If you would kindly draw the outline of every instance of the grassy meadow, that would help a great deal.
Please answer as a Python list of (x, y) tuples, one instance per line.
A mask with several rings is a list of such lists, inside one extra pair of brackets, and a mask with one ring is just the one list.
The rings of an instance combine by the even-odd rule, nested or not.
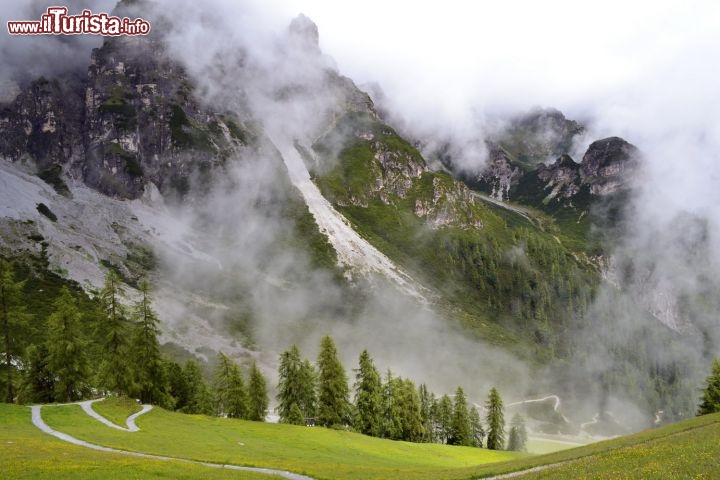
[[(706, 479), (720, 478), (720, 414), (709, 415), (615, 439), (543, 455), (534, 455), (461, 447), (389, 441), (338, 430), (281, 425), (174, 413), (156, 408), (136, 420), (141, 432), (130, 433), (108, 428), (85, 414), (78, 405), (45, 407), (42, 411), (44, 420), (53, 428), (83, 440), (113, 448), (207, 462), (273, 468), (304, 474), (320, 480), (387, 479), (469, 480), (546, 465), (547, 469), (518, 476), (529, 479), (660, 479), (673, 478)], [(118, 454), (99, 452), (68, 444), (42, 433), (31, 424), (29, 407), (0, 404), (0, 477), (18, 479), (53, 478), (111, 479), (148, 478), (268, 479), (274, 477), (254, 473), (223, 470), (179, 462), (134, 458)], [(92, 405), (95, 410), (120, 425), (124, 425), (127, 416), (138, 411), (139, 406), (129, 399), (109, 399)], [(559, 448), (541, 441), (535, 450)]]

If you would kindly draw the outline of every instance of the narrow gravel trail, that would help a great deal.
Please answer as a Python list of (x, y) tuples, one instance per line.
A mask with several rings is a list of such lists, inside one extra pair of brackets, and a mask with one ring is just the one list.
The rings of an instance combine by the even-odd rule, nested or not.
[[(252, 472), (276, 476), (291, 480), (315, 480), (311, 477), (285, 471), (266, 468), (248, 467), (197, 461), (180, 458), (129, 451), (106, 447), (81, 440), (53, 429), (43, 420), (41, 413), (42, 405), (35, 405), (31, 407), (32, 417), (32, 423), (43, 432), (56, 438), (75, 445), (94, 450), (125, 455), (142, 458), (167, 461), (175, 461), (215, 468)], [(135, 419), (141, 415), (151, 410), (152, 406), (144, 405), (141, 411), (129, 417), (127, 421), (128, 428), (119, 427), (92, 410), (91, 405), (96, 400), (63, 405), (80, 405), (83, 411), (95, 419), (100, 421), (107, 426), (129, 432), (135, 432), (139, 430), (135, 423)]]
[(572, 463), (568, 461), (545, 465), (544, 465), (514, 472), (494, 476), (490, 477), (483, 477), (482, 480), (499, 480), (511, 478), (515, 478), (523, 476), (529, 474), (535, 473), (557, 467), (570, 463)]

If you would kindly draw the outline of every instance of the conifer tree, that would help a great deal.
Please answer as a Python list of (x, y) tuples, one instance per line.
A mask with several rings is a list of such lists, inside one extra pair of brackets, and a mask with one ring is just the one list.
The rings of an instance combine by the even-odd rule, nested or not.
[(697, 416), (720, 412), (720, 359), (715, 359), (712, 364), (711, 374), (706, 378), (705, 387), (702, 391), (701, 403), (698, 407)]
[(285, 423), (293, 425), (306, 425), (306, 419), (302, 412), (296, 403), (293, 403), (289, 413), (284, 422)]
[(480, 415), (476, 407), (472, 406), (469, 413), (470, 427), (471, 440), (472, 446), (482, 448), (485, 434), (483, 427), (482, 427)]
[(467, 406), (467, 401), (463, 389), (458, 387), (455, 394), (453, 410), (450, 431), (451, 431), (449, 441), (452, 445), (470, 446), (472, 442), (470, 430), (470, 423), (469, 414)]
[(248, 418), (249, 414), (248, 399), (248, 393), (239, 366), (226, 355), (220, 351), (215, 371), (216, 414), (230, 418)]
[(144, 280), (140, 285), (141, 298), (135, 306), (133, 316), (134, 320), (131, 351), (134, 377), (133, 384), (140, 400), (144, 403), (168, 404), (169, 396), (167, 392), (169, 388), (165, 366), (160, 350), (158, 338), (160, 333), (158, 325), (159, 320), (151, 305), (149, 284)]
[(420, 401), (420, 409), (424, 432), (422, 440), (424, 442), (431, 442), (435, 441), (434, 434), (434, 410), (435, 398), (433, 393), (429, 391), (425, 384), (421, 384), (418, 390), (418, 393)]
[(359, 367), (356, 373), (355, 394), (355, 404), (357, 412), (357, 418), (355, 424), (355, 428), (363, 434), (374, 436), (380, 436), (382, 429), (382, 384), (379, 373), (366, 349), (361, 354), (359, 360)]
[(424, 429), (422, 421), (420, 400), (414, 383), (408, 379), (397, 379), (398, 385), (394, 390), (397, 396), (396, 402), (399, 406), (401, 422), (401, 435), (400, 439), (412, 442), (420, 442), (424, 434)]
[[(281, 422), (305, 425), (306, 419), (313, 417), (315, 413), (316, 398), (315, 389), (315, 372), (309, 361), (301, 359), (300, 351), (294, 344), (291, 349), (281, 354), (278, 372), (279, 376), (278, 392), (276, 397), (279, 403), (277, 409)], [(292, 405), (297, 406), (302, 415), (302, 421), (296, 413), (291, 415)], [(294, 422), (289, 422), (291, 417)]]
[(402, 439), (402, 417), (400, 395), (401, 379), (393, 377), (392, 372), (388, 369), (383, 385), (382, 416), (382, 437), (397, 440)]
[(527, 433), (523, 417), (516, 413), (511, 420), (511, 428), (508, 441), (508, 450), (521, 452), (526, 450), (527, 437)]
[(344, 368), (339, 360), (334, 342), (330, 336), (326, 336), (322, 339), (317, 363), (318, 371), (318, 403), (317, 424), (321, 426), (340, 426), (348, 423), (350, 411), (348, 398), (349, 394), (348, 380)]
[(317, 412), (317, 382), (318, 376), (314, 366), (309, 360), (304, 359), (301, 365), (299, 374), (300, 378), (301, 389), (300, 402), (298, 405), (306, 419), (314, 419)]
[(248, 419), (255, 421), (265, 421), (267, 415), (269, 400), (267, 389), (267, 383), (265, 378), (257, 366), (256, 362), (253, 362), (250, 369), (250, 374), (248, 391), (249, 403), (249, 412)]
[(21, 403), (50, 403), (55, 401), (55, 377), (48, 367), (48, 351), (46, 343), (39, 345), (30, 345), (26, 350), (26, 368), (23, 375), (21, 390), (18, 396)]
[(169, 393), (173, 400), (173, 409), (182, 411), (189, 401), (190, 389), (188, 385), (183, 369), (180, 365), (174, 362), (168, 362), (166, 367), (168, 374)]
[(16, 370), (14, 360), (17, 360), (24, 348), (24, 340), (27, 336), (27, 327), (29, 315), (25, 313), (25, 308), (23, 304), (22, 291), (24, 287), (24, 282), (16, 281), (12, 264), (0, 258), (0, 327), (2, 331), (3, 342), (0, 348), (4, 351), (2, 367), (2, 381), (5, 381), (4, 398), (6, 402), (11, 403), (15, 400), (16, 392), (15, 382)]
[(212, 395), (204, 379), (198, 363), (194, 360), (190, 358), (186, 363), (183, 369), (184, 382), (187, 387), (187, 398), (185, 404), (179, 409), (182, 413), (213, 415)]
[(60, 401), (75, 401), (81, 399), (88, 391), (89, 366), (86, 356), (86, 344), (83, 338), (80, 321), (81, 315), (75, 302), (67, 287), (63, 287), (59, 297), (55, 302), (53, 312), (48, 319), (47, 349), (48, 353), (48, 367), (55, 377), (55, 400)]
[(448, 395), (443, 395), (438, 402), (436, 408), (436, 421), (437, 423), (436, 428), (438, 441), (441, 443), (447, 443), (451, 434), (452, 410), (453, 412), (452, 403)]
[(103, 354), (99, 369), (99, 381), (102, 386), (111, 391), (127, 395), (131, 390), (132, 378), (130, 364), (128, 360), (129, 354), (130, 324), (125, 306), (121, 302), (121, 298), (125, 293), (118, 275), (110, 269), (106, 276), (104, 285), (99, 294), (99, 300), (103, 314), (98, 325), (98, 335), (100, 339), (100, 344)]
[(504, 427), (505, 428), (503, 408), (503, 402), (497, 389), (493, 387), (490, 392), (486, 404), (486, 422), (488, 426), (487, 443), (487, 448), (493, 450), (500, 450), (504, 449), (505, 435)]

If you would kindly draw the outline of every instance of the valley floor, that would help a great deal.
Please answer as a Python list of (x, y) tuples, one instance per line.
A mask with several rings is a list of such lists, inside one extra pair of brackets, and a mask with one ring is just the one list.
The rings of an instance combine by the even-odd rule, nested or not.
[[(533, 456), (481, 449), (388, 441), (342, 431), (177, 414), (158, 409), (143, 408), (128, 400), (110, 399), (105, 402), (31, 408), (0, 404), (0, 471), (9, 478), (210, 478), (260, 479), (279, 478), (308, 479), (379, 479), (384, 478), (437, 479), (506, 478), (549, 479), (684, 478), (703, 479), (720, 478), (720, 414), (704, 416), (657, 429), (547, 455)], [(64, 442), (50, 436), (47, 431), (60, 432), (77, 440), (102, 446), (94, 450)], [(210, 467), (229, 464), (273, 468), (278, 470), (241, 471)], [(137, 423), (139, 430), (121, 427), (129, 417), (128, 428)], [(108, 419), (101, 423), (97, 417)]]

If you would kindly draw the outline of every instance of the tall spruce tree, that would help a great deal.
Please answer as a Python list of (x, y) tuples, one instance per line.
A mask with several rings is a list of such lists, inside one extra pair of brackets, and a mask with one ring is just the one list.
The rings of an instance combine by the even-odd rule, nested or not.
[(130, 393), (132, 382), (131, 366), (129, 361), (130, 327), (127, 311), (121, 300), (125, 293), (118, 275), (110, 269), (106, 276), (104, 285), (99, 294), (99, 300), (103, 314), (100, 319), (97, 332), (100, 339), (100, 344), (103, 354), (99, 369), (99, 383), (108, 390), (122, 394)]
[(482, 448), (485, 434), (484, 430), (482, 426), (480, 415), (476, 407), (472, 406), (469, 413), (470, 427), (470, 431), (472, 443), (472, 446)]
[[(300, 351), (294, 344), (291, 349), (281, 354), (278, 372), (279, 378), (277, 398), (278, 402), (277, 412), (280, 418), (280, 422), (285, 423), (304, 425), (308, 419), (314, 417), (316, 401), (315, 385), (316, 381), (314, 369), (308, 360), (301, 360)], [(297, 415), (297, 412), (292, 412), (294, 404), (302, 415)]]
[(436, 411), (436, 426), (437, 438), (440, 443), (447, 443), (451, 434), (452, 411), (453, 413), (452, 402), (448, 395), (443, 395), (438, 401), (435, 409)]
[(359, 367), (356, 372), (355, 395), (355, 403), (357, 414), (357, 418), (355, 422), (355, 428), (364, 434), (374, 436), (380, 436), (382, 431), (382, 384), (379, 373), (366, 349), (361, 354), (359, 360)]
[(267, 389), (267, 383), (265, 378), (257, 366), (256, 362), (253, 362), (250, 369), (248, 392), (248, 398), (249, 411), (248, 420), (264, 422), (268, 413), (269, 399)]
[(511, 427), (508, 442), (508, 450), (521, 452), (526, 450), (527, 437), (527, 433), (524, 420), (522, 416), (516, 413), (511, 420)]
[(184, 383), (187, 388), (185, 405), (178, 409), (183, 413), (213, 415), (213, 402), (212, 395), (204, 379), (199, 365), (195, 360), (191, 359), (186, 362), (183, 371)]
[(0, 381), (5, 381), (4, 398), (6, 402), (11, 403), (15, 400), (16, 392), (16, 361), (25, 347), (24, 341), (27, 337), (27, 329), (29, 316), (25, 311), (22, 294), (24, 282), (16, 281), (13, 265), (0, 258), (0, 326), (2, 330), (3, 342), (1, 347), (4, 351), (2, 369)]
[(324, 336), (321, 342), (317, 363), (318, 373), (318, 403), (317, 424), (321, 426), (340, 426), (349, 422), (350, 411), (348, 379), (344, 369), (339, 359), (333, 339), (329, 336)]
[(48, 319), (47, 349), (48, 353), (48, 367), (55, 377), (55, 400), (60, 401), (75, 401), (80, 399), (89, 392), (88, 379), (90, 372), (87, 357), (86, 343), (83, 338), (81, 326), (81, 314), (75, 302), (67, 287), (63, 287), (59, 297), (55, 302), (53, 312)]
[(160, 348), (158, 338), (160, 331), (158, 326), (159, 320), (151, 305), (149, 284), (143, 280), (139, 286), (141, 297), (135, 306), (132, 317), (134, 322), (132, 336), (133, 341), (130, 350), (132, 357), (132, 367), (131, 372), (135, 375), (132, 384), (137, 395), (142, 402), (169, 405), (169, 387), (165, 363), (160, 352)]
[(396, 401), (399, 407), (401, 422), (401, 435), (400, 439), (412, 442), (418, 442), (422, 440), (424, 433), (424, 429), (422, 420), (420, 400), (415, 384), (410, 379), (397, 379), (398, 383), (397, 388), (393, 390), (397, 396)]
[(383, 385), (382, 416), (382, 437), (395, 440), (401, 440), (403, 431), (402, 424), (402, 414), (401, 409), (402, 407), (400, 397), (401, 379), (395, 378), (388, 368)]
[(219, 352), (215, 372), (216, 414), (230, 418), (248, 418), (249, 414), (248, 399), (248, 394), (242, 374), (238, 365), (224, 353)]
[(707, 377), (704, 388), (702, 392), (701, 402), (698, 407), (697, 416), (720, 412), (720, 359), (715, 359), (712, 364), (711, 374)]
[(168, 362), (166, 369), (168, 374), (169, 392), (173, 400), (173, 409), (182, 411), (189, 401), (190, 389), (182, 367), (177, 362)]
[(20, 392), (18, 396), (21, 403), (51, 403), (55, 401), (55, 375), (50, 371), (48, 361), (48, 349), (46, 344), (43, 343), (38, 345), (30, 345), (26, 350), (26, 366), (23, 376)]
[(458, 387), (455, 394), (453, 410), (450, 430), (451, 430), (449, 441), (452, 445), (472, 446), (472, 440), (470, 430), (470, 423), (469, 414), (467, 406), (467, 400), (462, 388)]
[(433, 393), (429, 391), (425, 384), (421, 384), (418, 390), (418, 393), (420, 401), (420, 409), (424, 432), (422, 440), (424, 442), (435, 442), (434, 433), (434, 410), (435, 398)]
[(486, 404), (486, 422), (488, 426), (487, 443), (487, 448), (493, 450), (503, 450), (505, 441), (505, 426), (503, 408), (503, 402), (497, 389), (493, 387), (490, 392)]

